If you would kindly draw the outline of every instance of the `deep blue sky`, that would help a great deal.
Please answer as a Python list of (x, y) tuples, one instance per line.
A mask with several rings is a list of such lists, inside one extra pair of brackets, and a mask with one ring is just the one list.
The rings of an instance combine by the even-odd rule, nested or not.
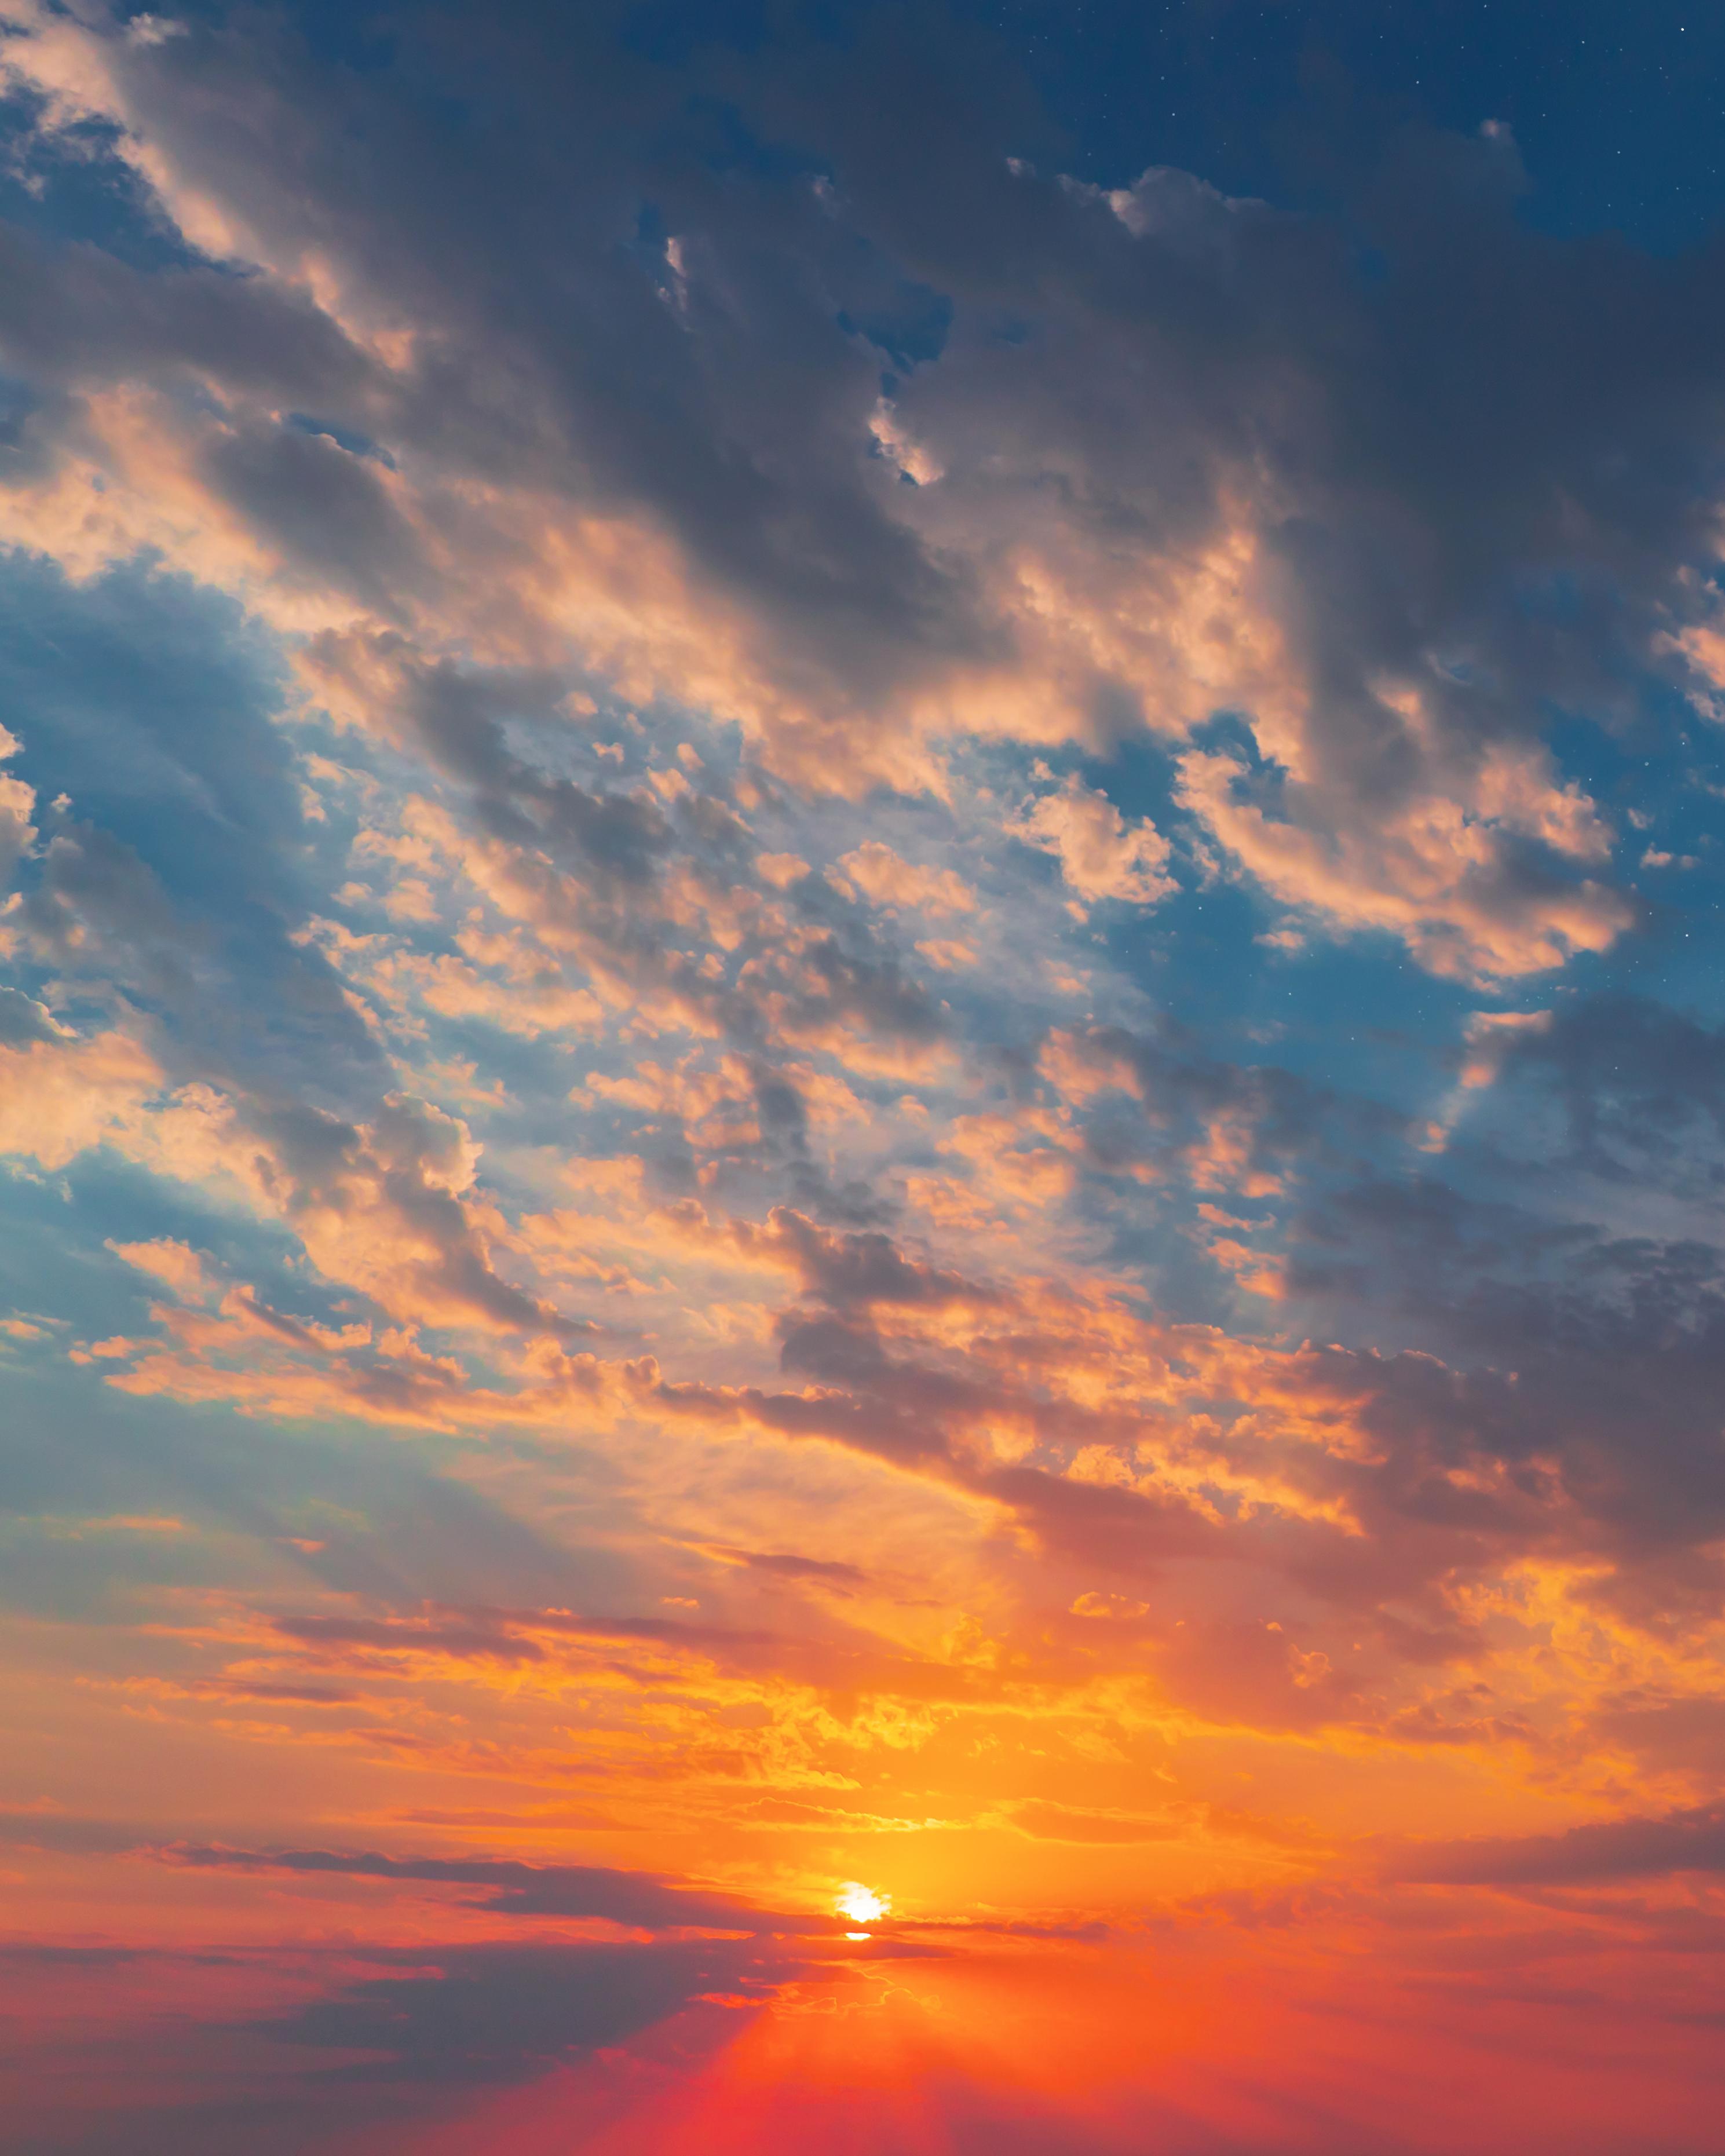
[[(1725, 209), (1725, 13), (1695, 0), (1650, 0), (1636, 8), (1588, 0), (944, 0), (941, 7), (883, 7), (870, 0), (649, 0), (599, 10), (616, 20), (619, 43), (670, 57), (713, 43), (759, 58), (807, 43), (844, 43), (896, 19), (910, 43), (933, 47), (954, 33), (973, 33), (1003, 70), (1026, 78), (1065, 142), (1064, 169), (1111, 186), (1160, 162), (1200, 172), (1224, 190), (1319, 206), (1348, 200), (1399, 131), (1425, 126), (1471, 134), (1489, 119), (1509, 125), (1532, 181), (1523, 214), (1553, 233), (1612, 231), (1661, 251), (1696, 241)], [(352, 64), (371, 67), (394, 49), (389, 28), (450, 12), (429, 0), (369, 9), (316, 0), (289, 11)]]
[(1695, 239), (1725, 208), (1725, 12), (1686, 0), (1658, 0), (1632, 8), (1605, 0), (1421, 0), (1411, 6), (1372, 1), (1200, 0), (1173, 7), (1089, 0), (1064, 6), (1026, 0), (964, 7), (1022, 54), (1088, 177), (1116, 180), (1151, 162), (1189, 165), (1226, 189), (1294, 201), (1343, 193), (1396, 130), (1424, 124), (1470, 133), (1488, 119), (1509, 124), (1534, 181), (1526, 213), (1554, 232), (1616, 229), (1642, 244), (1665, 249)]
[[(1634, 9), (1599, 0), (949, 0), (947, 7), (898, 11), (931, 38), (941, 20), (979, 30), (1031, 81), (1069, 145), (1068, 170), (1113, 185), (1153, 163), (1180, 164), (1228, 190), (1287, 202), (1345, 200), (1399, 130), (1427, 126), (1470, 133), (1491, 119), (1512, 127), (1534, 182), (1526, 214), (1553, 232), (1619, 231), (1642, 244), (1666, 249), (1696, 239), (1725, 208), (1720, 124), (1725, 121), (1725, 13), (1691, 0), (1654, 0)], [(652, 0), (624, 12), (627, 38), (666, 53), (714, 36), (757, 52), (803, 37), (845, 38), (894, 11), (838, 0), (824, 4), (695, 7)]]

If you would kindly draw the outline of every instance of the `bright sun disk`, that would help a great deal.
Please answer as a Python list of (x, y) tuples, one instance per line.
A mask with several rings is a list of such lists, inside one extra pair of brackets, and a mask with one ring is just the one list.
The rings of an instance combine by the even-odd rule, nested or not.
[(870, 1924), (880, 1922), (888, 1914), (891, 1907), (891, 1896), (880, 1896), (858, 1882), (845, 1882), (834, 1905), (836, 1912), (856, 1923)]

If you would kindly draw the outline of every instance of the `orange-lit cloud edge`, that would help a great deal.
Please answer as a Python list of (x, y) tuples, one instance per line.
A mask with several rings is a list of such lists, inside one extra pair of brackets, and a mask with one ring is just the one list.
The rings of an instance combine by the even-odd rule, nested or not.
[[(18, 2145), (133, 2148), (141, 2123), (188, 2148), (536, 2150), (1704, 2149), (1717, 2106), (1719, 1539), (1664, 1524), (1682, 1491), (1637, 1482), (1627, 1413), (1653, 1345), (1601, 1339), (1598, 1370), (1528, 1327), (1524, 1358), (1431, 1340), (1393, 1304), (1348, 1330), (1348, 1233), (1299, 1226), (1361, 1159), (1421, 1192), (1567, 1054), (1563, 969), (1615, 948), (1642, 917), (1623, 822), (1520, 723), (1462, 706), (1457, 654), (1363, 660), (1350, 689), (1288, 566), (1294, 479), (1219, 424), (1178, 486), (1123, 413), (1102, 443), (1075, 355), (1127, 333), (1119, 306), (1075, 280), (1040, 377), (978, 331), (889, 398), (861, 367), (835, 388), (858, 557), (752, 587), (583, 437), (542, 366), (331, 170), (294, 57), (14, 3), (3, 58), (48, 146), (93, 129), (192, 263), (149, 275), (93, 251), (58, 265), (22, 350), (57, 386), (0, 504), (0, 540), (76, 599), (133, 578), (213, 604), (280, 670), (268, 733), (290, 780), (308, 906), (283, 921), (268, 1039), (223, 1021), (224, 947), (131, 840), (33, 782), (26, 715), (3, 737), (0, 1142), (18, 1184), (88, 1208), (87, 1295), (22, 1301), (3, 1322), (7, 1373), (63, 1387), (68, 1430), (187, 1431), (222, 1469), (201, 1508), (54, 1502), (7, 1530), (39, 1594), (8, 1616), (6, 1969), (32, 2037), (12, 2070)], [(1418, 1112), (1182, 1031), (1130, 954), (1182, 890), (1250, 891), (1286, 953), (1375, 936), (1458, 1002), (1455, 1051)], [(1266, 213), (1162, 173), (1112, 195), (1014, 171), (990, 214), (1061, 228), (1122, 281), (1158, 246), (1254, 263), (1303, 244)], [(691, 370), (748, 328), (725, 230), (670, 236), (638, 302)], [(1707, 587), (1674, 572), (1643, 656), (1705, 700), (1721, 648)], [(1687, 1248), (1682, 1194), (1655, 1217), (1600, 1183), (1563, 1220), (1605, 1269), (1638, 1237)], [(1676, 1458), (1705, 1447), (1703, 1325), (1676, 1317)], [(1128, 735), (1166, 759), (1167, 808), (1122, 808), (1098, 773)], [(896, 642), (843, 607), (863, 573), (910, 584)], [(1435, 1201), (1402, 1232), (1436, 1270), (1455, 1222)], [(1526, 1263), (1529, 1297), (1574, 1246), (1553, 1227)], [(1083, 513), (1106, 459), (1129, 520)]]

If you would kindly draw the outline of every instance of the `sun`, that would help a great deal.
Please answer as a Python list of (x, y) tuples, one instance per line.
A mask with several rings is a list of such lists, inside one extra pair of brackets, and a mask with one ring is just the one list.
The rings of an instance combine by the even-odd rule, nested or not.
[(859, 1882), (849, 1881), (844, 1884), (834, 1904), (836, 1913), (858, 1924), (874, 1924), (888, 1916), (891, 1904), (891, 1897), (880, 1895)]

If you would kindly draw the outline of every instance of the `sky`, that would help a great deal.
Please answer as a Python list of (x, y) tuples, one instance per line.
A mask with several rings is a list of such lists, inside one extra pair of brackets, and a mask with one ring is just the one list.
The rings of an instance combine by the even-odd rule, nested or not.
[(928, 0), (0, 2), (0, 2156), (1719, 2156), (1725, 2020), (1725, 14), (1586, 0)]

